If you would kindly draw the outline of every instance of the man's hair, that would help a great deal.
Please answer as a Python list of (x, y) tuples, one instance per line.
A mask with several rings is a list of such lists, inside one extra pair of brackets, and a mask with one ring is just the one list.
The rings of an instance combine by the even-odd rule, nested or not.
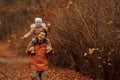
[(44, 30), (40, 32), (46, 33), (45, 34), (46, 38), (47, 36), (47, 32), (48, 31)]

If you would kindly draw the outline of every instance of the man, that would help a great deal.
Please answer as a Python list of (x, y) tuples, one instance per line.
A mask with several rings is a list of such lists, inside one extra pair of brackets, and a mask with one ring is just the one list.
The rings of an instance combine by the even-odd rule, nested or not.
[[(27, 55), (31, 55), (30, 62), (31, 69), (32, 71), (32, 75), (31, 73), (32, 80), (48, 80), (48, 60), (47, 56), (51, 54), (52, 54), (53, 50), (51, 45), (50, 44), (48, 48), (47, 45), (47, 41), (46, 43), (47, 39), (46, 41), (47, 33), (46, 31), (41, 31), (37, 38), (36, 37), (37, 41), (35, 45), (34, 44), (35, 53), (33, 54), (31, 54), (31, 52), (33, 48), (31, 46), (31, 42), (29, 43), (26, 51)], [(46, 54), (46, 49), (48, 51)]]
[[(33, 47), (36, 41), (36, 37), (40, 32), (46, 30), (44, 31), (48, 31), (48, 27), (46, 27), (46, 24), (42, 22), (42, 18), (35, 18), (35, 23), (30, 26), (31, 28), (31, 30), (22, 37), (20, 38), (22, 39), (26, 39), (32, 35), (34, 35), (34, 38), (32, 38), (32, 42), (31, 47), (32, 45), (33, 49), (32, 53), (34, 53), (34, 47)], [(47, 40), (48, 44), (50, 44), (49, 38), (48, 40), (47, 38), (48, 42)], [(47, 26), (50, 26), (50, 23), (48, 23)]]

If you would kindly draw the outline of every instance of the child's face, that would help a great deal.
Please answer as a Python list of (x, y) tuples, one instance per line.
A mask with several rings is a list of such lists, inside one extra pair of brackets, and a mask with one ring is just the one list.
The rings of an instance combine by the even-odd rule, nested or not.
[(36, 22), (35, 25), (37, 26), (41, 26), (41, 22)]
[(40, 40), (40, 41), (45, 39), (46, 38), (46, 34), (43, 32), (41, 32), (38, 36), (38, 40)]

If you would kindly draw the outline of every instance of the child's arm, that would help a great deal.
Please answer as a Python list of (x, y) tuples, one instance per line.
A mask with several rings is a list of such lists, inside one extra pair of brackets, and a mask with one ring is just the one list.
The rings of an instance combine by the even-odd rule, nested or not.
[(31, 36), (33, 33), (35, 29), (35, 25), (33, 23), (31, 26), (31, 30), (22, 37), (25, 39)]
[(43, 29), (47, 31), (48, 33), (49, 30), (48, 26), (49, 28), (49, 24), (43, 23), (42, 24)]

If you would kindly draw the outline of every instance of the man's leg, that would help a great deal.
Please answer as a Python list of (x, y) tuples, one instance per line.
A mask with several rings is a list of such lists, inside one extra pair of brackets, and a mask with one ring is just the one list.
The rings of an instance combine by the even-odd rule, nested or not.
[(41, 74), (41, 80), (48, 80), (48, 71), (43, 71)]
[(31, 76), (32, 80), (40, 80), (38, 72), (33, 70), (31, 74)]

